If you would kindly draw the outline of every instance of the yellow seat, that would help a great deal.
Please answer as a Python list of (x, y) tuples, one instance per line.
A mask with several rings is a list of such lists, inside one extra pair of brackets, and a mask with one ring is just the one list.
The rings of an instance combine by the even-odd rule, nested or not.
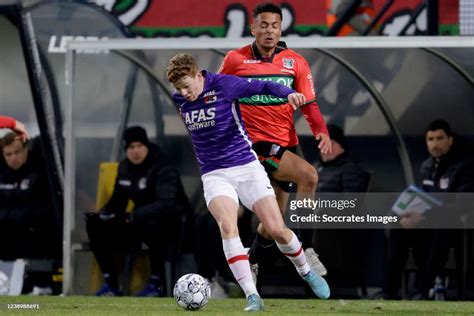
[[(115, 182), (117, 175), (119, 162), (101, 162), (100, 166), (97, 190), (96, 201), (96, 209), (99, 210), (108, 202), (111, 197), (113, 193)], [(133, 201), (130, 200), (127, 206), (126, 210), (128, 213), (132, 211), (134, 206)]]

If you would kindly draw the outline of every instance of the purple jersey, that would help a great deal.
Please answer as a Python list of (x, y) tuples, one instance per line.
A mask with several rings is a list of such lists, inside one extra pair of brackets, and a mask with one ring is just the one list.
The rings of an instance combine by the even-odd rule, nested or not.
[(192, 102), (188, 101), (178, 93), (173, 94), (173, 99), (191, 135), (197, 158), (202, 174), (218, 169), (227, 168), (246, 164), (257, 159), (255, 152), (251, 148), (252, 144), (244, 128), (237, 99), (257, 95), (271, 95), (284, 98), (295, 91), (287, 87), (270, 81), (254, 80), (227, 75), (215, 74), (202, 70), (205, 82), (203, 91), (196, 100)]

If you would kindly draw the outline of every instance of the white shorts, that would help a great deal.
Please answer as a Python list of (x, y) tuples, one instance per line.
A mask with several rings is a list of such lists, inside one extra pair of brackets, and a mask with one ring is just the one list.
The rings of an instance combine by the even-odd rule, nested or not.
[(205, 201), (206, 200), (207, 207), (213, 199), (219, 196), (226, 196), (231, 198), (238, 204), (240, 199), (241, 203), (251, 211), (255, 202), (267, 196), (275, 196), (275, 194), (268, 177), (263, 167), (258, 160), (256, 160), (245, 165), (215, 170), (205, 174), (201, 177), (203, 184)]

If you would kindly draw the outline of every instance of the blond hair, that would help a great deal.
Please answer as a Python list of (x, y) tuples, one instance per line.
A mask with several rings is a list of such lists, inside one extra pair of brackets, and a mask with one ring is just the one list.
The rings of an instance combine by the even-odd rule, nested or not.
[(199, 69), (197, 63), (191, 55), (187, 54), (178, 54), (171, 58), (168, 65), (166, 74), (168, 81), (174, 84), (178, 84), (185, 76), (195, 77)]

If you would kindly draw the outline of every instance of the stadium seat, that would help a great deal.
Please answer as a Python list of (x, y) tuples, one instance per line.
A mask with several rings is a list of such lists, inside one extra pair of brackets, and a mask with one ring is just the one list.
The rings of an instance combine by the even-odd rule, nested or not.
[[(96, 200), (96, 209), (98, 210), (102, 208), (106, 204), (110, 198), (113, 192), (116, 176), (117, 178), (118, 166), (118, 162), (103, 162), (100, 164)], [(132, 201), (129, 201), (129, 203), (127, 206), (127, 212), (129, 212), (133, 209), (134, 205)]]

